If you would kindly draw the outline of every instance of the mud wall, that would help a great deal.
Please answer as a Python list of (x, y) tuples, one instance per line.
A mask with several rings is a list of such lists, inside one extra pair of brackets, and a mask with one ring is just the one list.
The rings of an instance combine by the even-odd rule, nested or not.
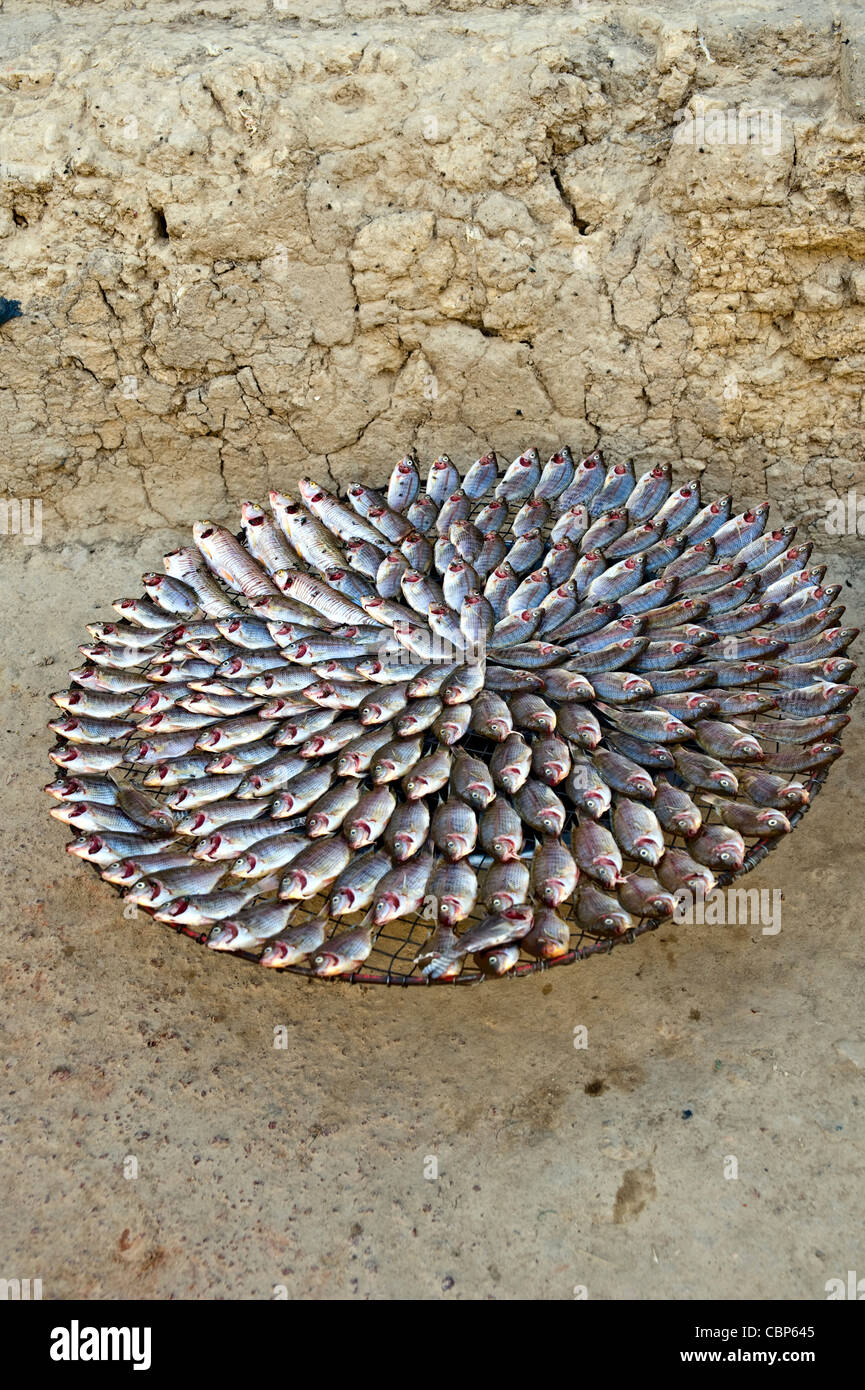
[(548, 452), (561, 442), (644, 463), (665, 459), (748, 501), (770, 493), (789, 514), (816, 509), (863, 478), (862, 391), (865, 374), (865, 124), (862, 22), (838, 6), (691, 6), (572, 3), (521, 5), (368, 0), (107, 3), (40, 5), (0, 3), (0, 294), (21, 307), (0, 329), (0, 470), (8, 495), (43, 498), (44, 526), (92, 539), (234, 512), (237, 502), (310, 472), (342, 481), (377, 478), (407, 449), (468, 459), (491, 445), (508, 459), (529, 442)]

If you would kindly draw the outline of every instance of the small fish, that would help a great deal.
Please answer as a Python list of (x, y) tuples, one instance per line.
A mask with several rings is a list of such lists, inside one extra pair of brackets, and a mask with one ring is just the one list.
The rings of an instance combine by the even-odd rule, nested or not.
[(653, 780), (645, 769), (624, 756), (603, 748), (596, 748), (594, 755), (594, 763), (599, 773), (608, 785), (622, 794), (642, 800), (650, 800), (654, 797), (656, 789)]
[(761, 769), (757, 771), (747, 770), (742, 773), (743, 787), (749, 797), (757, 806), (778, 809), (785, 811), (796, 811), (809, 804), (810, 792), (800, 783)]
[(616, 840), (625, 854), (653, 867), (657, 865), (665, 850), (665, 845), (662, 827), (653, 811), (648, 806), (623, 797), (618, 799), (613, 811), (612, 826)]
[(672, 473), (671, 466), (667, 463), (661, 463), (642, 475), (636, 482), (627, 499), (627, 507), (632, 523), (639, 524), (653, 517), (666, 500), (670, 493)]
[(687, 889), (690, 893), (707, 895), (714, 889), (716, 882), (715, 877), (710, 868), (702, 866), (684, 849), (669, 847), (661, 860), (658, 869), (658, 876), (664, 888), (675, 895), (680, 889)]
[(531, 878), (534, 895), (549, 908), (556, 908), (572, 896), (579, 877), (578, 867), (567, 847), (559, 838), (544, 837), (535, 851), (532, 861)]
[(555, 709), (539, 696), (530, 691), (513, 697), (510, 703), (510, 709), (514, 720), (521, 727), (545, 735), (551, 735), (556, 727), (557, 717)]
[(490, 771), (482, 760), (459, 750), (455, 755), (451, 774), (454, 791), (463, 801), (481, 810), (486, 808), (494, 798), (495, 792)]
[(505, 798), (497, 796), (481, 815), (479, 823), (479, 835), (481, 844), (485, 851), (498, 861), (504, 861), (518, 858), (523, 844), (522, 824), (519, 816), (511, 805)]
[(571, 768), (571, 755), (569, 747), (565, 739), (548, 733), (537, 740), (532, 749), (532, 772), (535, 777), (551, 786), (555, 786), (566, 778)]
[(424, 797), (438, 790), (446, 784), (449, 779), (452, 765), (452, 755), (444, 748), (439, 748), (434, 752), (420, 759), (403, 779), (403, 786), (407, 797), (411, 801)]
[(540, 606), (533, 609), (514, 609), (496, 623), (490, 635), (490, 650), (493, 656), (503, 646), (514, 646), (519, 642), (528, 642), (541, 625), (544, 613)]
[(492, 691), (482, 690), (476, 698), (472, 707), (471, 726), (476, 732), (495, 742), (503, 742), (513, 730), (513, 722), (511, 712), (506, 702)]
[(611, 791), (589, 760), (578, 755), (574, 759), (572, 768), (566, 782), (567, 793), (579, 810), (597, 820), (607, 812), (611, 803)]
[(283, 968), (296, 964), (314, 954), (323, 943), (327, 927), (327, 918), (319, 916), (287, 928), (274, 938), (268, 940), (259, 961), (261, 965), (271, 968)]
[(200, 895), (213, 891), (225, 875), (225, 864), (205, 865), (193, 861), (191, 865), (150, 875), (142, 878), (123, 895), (127, 900), (146, 908), (155, 909), (187, 893)]
[(523, 820), (535, 830), (548, 835), (560, 835), (564, 828), (566, 817), (565, 807), (549, 786), (542, 782), (529, 778), (513, 792), (514, 802)]
[(490, 769), (494, 783), (511, 796), (525, 784), (530, 772), (532, 763), (532, 750), (519, 733), (511, 733), (505, 741), (497, 746), (492, 755), (490, 762)]
[(573, 747), (595, 749), (601, 741), (602, 730), (597, 718), (589, 707), (579, 704), (566, 703), (560, 706), (557, 715), (557, 730)]
[(124, 759), (124, 752), (119, 749), (94, 745), (71, 745), (67, 744), (52, 749), (47, 756), (59, 767), (74, 774), (93, 775), (109, 771), (119, 766)]
[(355, 779), (339, 779), (310, 808), (306, 815), (305, 826), (307, 834), (311, 839), (335, 833), (358, 802), (360, 795), (360, 787)]
[(170, 924), (200, 927), (208, 927), (213, 923), (231, 917), (240, 912), (257, 893), (271, 891), (278, 881), (263, 879), (245, 889), (231, 890), (216, 890), (210, 893), (177, 897), (166, 904), (161, 910), (155, 913), (156, 919)]
[(568, 953), (570, 946), (570, 928), (554, 910), (549, 908), (538, 908), (535, 912), (532, 926), (528, 934), (522, 938), (520, 945), (524, 951), (538, 959), (545, 960), (557, 959)]
[(478, 822), (474, 811), (466, 802), (452, 796), (436, 808), (431, 824), (431, 833), (433, 841), (447, 859), (452, 862), (465, 858), (474, 850), (478, 833)]
[(236, 860), (243, 851), (259, 845), (263, 840), (283, 834), (285, 830), (284, 821), (262, 817), (261, 819), (226, 823), (205, 838), (198, 841), (193, 851), (195, 859), (210, 862), (221, 860)]
[(389, 855), (379, 850), (371, 850), (359, 855), (353, 855), (345, 869), (340, 873), (331, 886), (330, 907), (331, 915), (336, 918), (351, 913), (367, 909), (373, 901), (375, 890), (379, 882), (392, 866)]
[(447, 455), (442, 455), (432, 463), (428, 476), (426, 487), (427, 495), (439, 508), (448, 495), (452, 494), (459, 484), (459, 473)]
[(332, 884), (346, 867), (351, 858), (351, 850), (346, 840), (339, 836), (331, 836), (316, 841), (302, 850), (291, 861), (279, 885), (280, 900), (309, 899), (314, 897)]
[(541, 471), (537, 450), (532, 448), (519, 455), (510, 465), (495, 490), (496, 497), (509, 502), (527, 498), (540, 483)]
[(387, 786), (379, 786), (363, 794), (344, 822), (343, 833), (352, 850), (356, 850), (372, 843), (382, 835), (386, 825), (396, 806), (396, 799)]
[(655, 878), (634, 873), (624, 876), (618, 886), (618, 897), (623, 907), (637, 918), (647, 918), (662, 920), (673, 915), (675, 908), (675, 901), (672, 894), (663, 889)]
[(604, 484), (604, 462), (602, 452), (597, 449), (577, 463), (572, 481), (556, 499), (556, 505), (560, 512), (572, 507), (589, 503)]
[(582, 542), (589, 527), (590, 521), (588, 510), (584, 505), (574, 505), (559, 515), (550, 530), (549, 538), (552, 543), (557, 544), (563, 542), (567, 542), (574, 546), (578, 546)]
[(395, 861), (401, 863), (415, 855), (425, 843), (430, 827), (430, 813), (425, 801), (415, 800), (399, 803), (389, 820), (384, 833), (384, 842)]
[(677, 746), (674, 752), (677, 771), (688, 782), (701, 789), (709, 791), (721, 791), (734, 794), (738, 791), (738, 780), (732, 771), (717, 759)]
[(613, 889), (622, 874), (622, 856), (618, 844), (610, 832), (596, 821), (579, 819), (571, 831), (571, 849), (578, 868), (603, 885), (606, 889)]
[(701, 812), (686, 791), (673, 785), (665, 777), (658, 777), (657, 788), (652, 807), (663, 828), (673, 834), (680, 834), (690, 839), (699, 832), (702, 824)]
[(525, 903), (529, 892), (531, 880), (529, 868), (519, 858), (503, 861), (497, 861), (486, 870), (479, 885), (479, 899), (495, 912), (503, 912)]
[(725, 761), (746, 762), (758, 761), (764, 758), (764, 752), (758, 740), (748, 733), (744, 733), (733, 724), (717, 720), (702, 719), (696, 721), (693, 726), (693, 735), (702, 750), (712, 757)]
[(254, 842), (252, 846), (233, 861), (229, 872), (233, 877), (245, 879), (259, 879), (285, 867), (309, 844), (309, 840), (302, 836), (287, 833), (268, 836), (261, 840)]
[(500, 977), (515, 967), (518, 962), (520, 954), (520, 945), (510, 943), (491, 950), (473, 954), (474, 961), (484, 975), (494, 977)]
[(560, 496), (572, 482), (575, 471), (575, 465), (569, 449), (565, 447), (553, 454), (544, 468), (534, 491), (534, 497), (541, 499), (554, 499)]
[(442, 860), (435, 866), (428, 885), (428, 892), (436, 906), (437, 921), (441, 925), (452, 925), (466, 918), (470, 913), (477, 897), (478, 885), (476, 876), (468, 861), (464, 859), (453, 863)]
[(392, 921), (416, 914), (423, 905), (428, 881), (432, 869), (433, 857), (430, 852), (415, 857), (391, 869), (382, 877), (375, 890), (373, 906), (373, 923), (380, 927)]
[(471, 703), (462, 703), (448, 706), (434, 721), (432, 727), (433, 732), (442, 744), (449, 745), (457, 743), (467, 732), (471, 720), (472, 708)]
[(471, 500), (476, 501), (485, 495), (493, 486), (497, 479), (498, 471), (498, 462), (494, 451), (490, 451), (478, 459), (468, 470), (462, 484), (463, 491)]
[(583, 879), (579, 885), (577, 897), (577, 921), (584, 930), (601, 937), (620, 935), (631, 929), (634, 925), (633, 919), (615, 897), (600, 888), (595, 884)]
[(765, 756), (764, 762), (767, 769), (771, 771), (789, 773), (803, 772), (824, 766), (841, 756), (843, 750), (838, 742), (816, 742), (801, 749), (786, 747)]
[(448, 924), (440, 924), (434, 931), (424, 944), (413, 963), (421, 966), (420, 974), (431, 979), (450, 979), (458, 975), (462, 967), (462, 958), (459, 953), (457, 935)]
[(704, 825), (699, 835), (692, 840), (689, 846), (690, 851), (696, 861), (712, 869), (731, 871), (739, 871), (743, 866), (746, 849), (743, 839), (737, 830), (726, 825)]
[(636, 480), (631, 462), (615, 464), (610, 467), (601, 487), (593, 497), (590, 504), (590, 513), (594, 516), (612, 508), (625, 505), (636, 485)]
[(775, 695), (775, 704), (780, 711), (795, 718), (828, 715), (846, 708), (858, 692), (858, 687), (822, 681), (817, 681), (812, 685), (784, 690)]
[(391, 510), (401, 513), (406, 512), (417, 497), (420, 489), (420, 479), (417, 461), (408, 454), (396, 464), (391, 474), (387, 492), (387, 502)]
[(372, 952), (373, 942), (371, 929), (359, 927), (352, 930), (329, 938), (311, 957), (311, 967), (314, 974), (327, 977), (354, 973)]
[(759, 809), (742, 801), (731, 801), (712, 795), (703, 797), (715, 810), (724, 824), (744, 835), (754, 835), (761, 838), (787, 833), (791, 830), (791, 825), (785, 814), (779, 809), (770, 807)]

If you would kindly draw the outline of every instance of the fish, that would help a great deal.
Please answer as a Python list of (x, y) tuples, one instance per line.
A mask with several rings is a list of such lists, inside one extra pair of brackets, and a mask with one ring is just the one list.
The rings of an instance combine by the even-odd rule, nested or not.
[(452, 797), (437, 806), (431, 821), (431, 834), (432, 840), (448, 861), (453, 862), (465, 858), (474, 850), (478, 833), (478, 823), (474, 810), (464, 801), (457, 797)]
[(348, 864), (333, 882), (330, 888), (330, 915), (335, 918), (367, 909), (372, 903), (376, 888), (379, 882), (392, 866), (390, 855), (380, 850), (371, 850), (351, 856)]
[(532, 766), (532, 750), (519, 733), (511, 733), (503, 743), (497, 745), (490, 761), (490, 770), (494, 784), (511, 796), (525, 784)]
[(420, 759), (403, 778), (402, 785), (409, 800), (416, 800), (436, 792), (449, 781), (453, 758), (446, 748), (442, 747)]
[(384, 834), (384, 843), (395, 861), (403, 862), (419, 852), (426, 842), (431, 823), (430, 812), (425, 802), (421, 800), (400, 802), (388, 821)]
[(704, 799), (717, 813), (724, 824), (744, 835), (755, 835), (761, 838), (789, 833), (791, 829), (790, 821), (781, 810), (773, 807), (768, 807), (760, 809), (743, 801), (732, 801), (712, 795), (705, 795)]
[(617, 888), (618, 897), (623, 907), (637, 919), (648, 918), (654, 920), (663, 920), (673, 915), (676, 903), (673, 895), (661, 887), (656, 878), (635, 873), (624, 876)]
[(383, 785), (363, 793), (351, 811), (343, 824), (343, 833), (352, 851), (372, 843), (381, 836), (396, 806), (396, 799), (387, 786)]
[(486, 869), (479, 886), (479, 899), (495, 912), (504, 912), (525, 903), (530, 890), (531, 878), (528, 866), (519, 859), (510, 859), (495, 862)]
[(415, 914), (423, 905), (427, 885), (433, 865), (432, 853), (424, 853), (395, 866), (383, 875), (375, 890), (372, 910), (373, 922), (378, 928), (392, 921)]
[(520, 944), (523, 951), (540, 960), (548, 960), (559, 959), (568, 953), (570, 946), (570, 927), (552, 908), (537, 908), (534, 913), (532, 926), (528, 934), (521, 939)]
[(530, 777), (512, 793), (514, 804), (525, 822), (534, 830), (549, 835), (560, 835), (564, 829), (567, 813), (563, 804), (550, 787), (544, 783)]
[(438, 924), (452, 926), (469, 916), (477, 897), (478, 885), (476, 876), (466, 858), (452, 863), (442, 860), (434, 866), (428, 885), (428, 893), (434, 906)]
[(279, 885), (279, 898), (283, 900), (310, 899), (330, 886), (349, 863), (352, 851), (345, 839), (335, 835), (319, 839), (299, 852), (289, 863)]
[(457, 796), (472, 806), (482, 810), (488, 806), (495, 796), (495, 791), (490, 771), (482, 760), (457, 749), (452, 765), (451, 774), (453, 788)]
[(616, 897), (587, 880), (582, 880), (578, 888), (576, 912), (577, 922), (585, 931), (601, 937), (619, 936), (632, 929), (635, 924), (630, 915)]
[(737, 830), (726, 825), (704, 825), (700, 832), (689, 844), (689, 851), (697, 862), (712, 869), (728, 871), (739, 871), (743, 866), (746, 849), (742, 836)]
[(251, 879), (261, 878), (285, 867), (311, 842), (305, 837), (287, 832), (283, 834), (269, 835), (262, 839), (256, 841), (233, 861), (229, 871), (232, 877)]
[(311, 956), (311, 969), (314, 974), (329, 977), (354, 973), (372, 952), (373, 944), (372, 931), (367, 927), (359, 927), (352, 930), (332, 936)]
[(573, 895), (579, 878), (579, 870), (574, 858), (564, 843), (558, 837), (543, 837), (533, 856), (531, 872), (532, 887), (535, 895), (547, 908), (557, 908)]
[(706, 895), (712, 891), (717, 883), (711, 868), (701, 866), (685, 849), (668, 847), (658, 867), (658, 877), (663, 887), (675, 895), (681, 889), (686, 889), (693, 893)]
[(361, 791), (356, 779), (339, 779), (310, 807), (306, 815), (305, 826), (307, 834), (311, 839), (335, 833), (360, 799)]
[(317, 952), (324, 942), (327, 926), (327, 918), (320, 916), (316, 916), (296, 925), (287, 927), (275, 937), (268, 938), (258, 963), (268, 968), (285, 968), (299, 963)]
[(613, 808), (612, 825), (614, 837), (624, 854), (652, 867), (656, 867), (665, 851), (665, 844), (662, 826), (651, 808), (640, 802), (624, 797), (618, 797)]
[(680, 834), (688, 838), (695, 836), (700, 830), (702, 823), (702, 816), (700, 810), (686, 791), (672, 784), (664, 777), (658, 777), (656, 787), (656, 791), (652, 804), (652, 809), (665, 830), (674, 835)]

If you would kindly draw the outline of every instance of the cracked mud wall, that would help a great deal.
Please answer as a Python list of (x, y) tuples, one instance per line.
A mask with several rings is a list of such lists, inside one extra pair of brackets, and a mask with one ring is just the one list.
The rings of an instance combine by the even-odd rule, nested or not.
[(791, 519), (821, 508), (827, 492), (864, 484), (862, 426), (865, 371), (865, 71), (862, 21), (843, 6), (694, 6), (557, 3), (514, 5), (432, 0), (235, 0), (36, 4), (0, 2), (0, 295), (21, 302), (21, 315), (0, 326), (0, 470), (5, 494), (43, 498), (45, 539), (127, 537), (155, 526), (235, 515), (237, 503), (308, 472), (339, 481), (379, 479), (407, 449), (468, 459), (491, 445), (507, 460), (530, 442), (549, 452), (562, 442), (645, 464), (663, 459), (744, 501), (770, 494)]

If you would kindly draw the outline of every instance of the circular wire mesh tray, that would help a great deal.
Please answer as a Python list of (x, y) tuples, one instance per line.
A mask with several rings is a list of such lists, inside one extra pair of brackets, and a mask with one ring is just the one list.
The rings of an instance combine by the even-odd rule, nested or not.
[[(380, 928), (372, 927), (373, 949), (362, 967), (353, 972), (325, 977), (303, 963), (279, 967), (282, 973), (358, 984), (412, 986), (478, 984), (490, 977), (469, 965), (467, 956), (458, 974), (442, 979), (427, 978), (416, 966), (416, 958), (435, 926), (435, 918), (416, 914), (394, 920)], [(619, 934), (599, 934), (585, 929), (577, 920), (573, 896), (555, 910), (570, 928), (569, 950), (558, 956), (539, 960), (522, 949), (516, 965), (499, 978), (522, 977), (611, 952), (620, 945), (631, 944), (644, 935), (670, 923), (674, 918), (641, 917), (632, 927)], [(785, 834), (761, 839), (744, 835), (747, 852), (741, 869), (731, 872), (715, 871), (715, 888), (723, 888), (752, 870), (775, 848), (787, 838)], [(785, 812), (793, 830), (825, 782), (829, 765), (790, 775), (804, 786), (810, 797), (803, 807)], [(292, 927), (327, 913), (328, 892), (300, 901), (291, 919)], [(494, 745), (470, 732), (458, 746), (487, 760)], [(203, 946), (207, 942), (208, 929), (159, 922)], [(358, 912), (340, 917), (338, 931), (371, 924), (368, 912)], [(696, 793), (705, 826), (722, 824), (720, 815)], [(485, 918), (489, 910), (477, 902), (468, 917), (457, 924), (462, 931)], [(525, 843), (520, 857), (530, 861), (538, 839), (524, 823)], [(575, 808), (565, 794), (566, 821), (560, 836), (565, 841), (576, 819)], [(212, 576), (237, 608), (250, 608), (244, 596), (227, 588), (216, 575)], [(251, 950), (238, 949), (222, 953), (258, 965), (260, 956)], [(471, 865), (479, 874), (495, 861), (481, 853), (470, 855)], [(689, 841), (681, 835), (664, 832), (665, 847), (687, 847)], [(431, 815), (446, 795), (445, 789), (426, 799)], [(429, 732), (422, 737), (424, 755), (440, 745)], [(133, 769), (124, 763), (113, 775), (134, 782)], [(675, 785), (686, 785), (674, 770), (663, 768), (664, 775)], [(286, 831), (303, 826), (304, 816), (285, 820)], [(766, 752), (778, 751), (784, 744), (763, 738)], [(779, 710), (767, 709), (758, 716), (764, 721), (780, 716)], [(625, 872), (642, 868), (638, 861), (625, 859)], [(601, 816), (599, 823), (610, 829), (610, 811)], [(157, 910), (138, 905), (138, 910), (155, 918)], [(509, 520), (517, 512), (519, 504), (509, 504)], [(170, 793), (147, 788), (161, 800)], [(366, 789), (373, 785), (368, 775), (360, 784)], [(737, 792), (726, 799), (748, 801)], [(344, 499), (344, 488), (337, 487), (334, 494)], [(472, 518), (483, 503), (478, 501), (471, 511)], [(118, 895), (125, 891), (116, 885), (110, 885)], [(235, 539), (245, 542), (242, 529)], [(89, 865), (99, 875), (98, 865)]]

